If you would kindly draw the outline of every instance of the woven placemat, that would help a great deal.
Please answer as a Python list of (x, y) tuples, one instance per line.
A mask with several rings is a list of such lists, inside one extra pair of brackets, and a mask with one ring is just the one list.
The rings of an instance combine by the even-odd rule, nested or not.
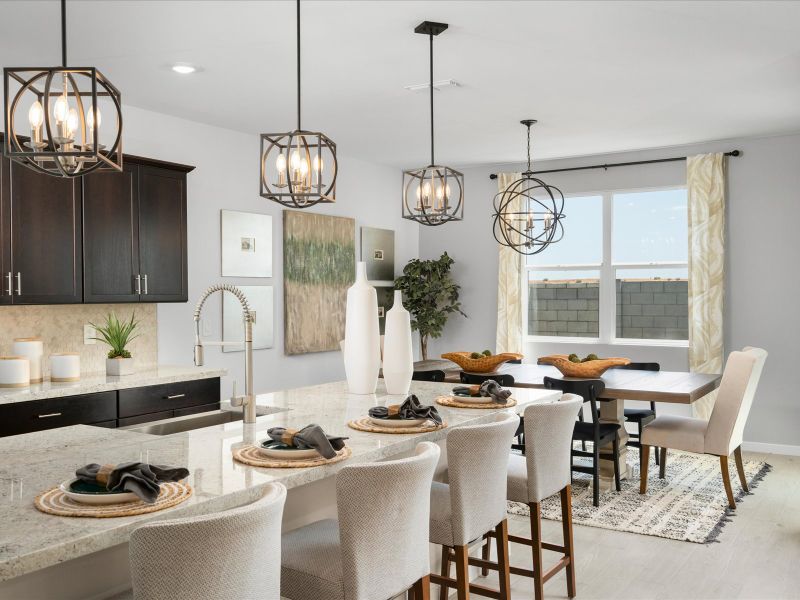
[(346, 446), (340, 451), (338, 451), (336, 456), (330, 459), (320, 456), (316, 458), (304, 460), (297, 459), (291, 460), (280, 460), (270, 458), (260, 453), (257, 446), (249, 445), (233, 450), (233, 456), (236, 461), (252, 466), (267, 468), (305, 468), (333, 464), (349, 458), (352, 453), (351, 449)]
[(446, 407), (476, 409), (501, 409), (516, 406), (517, 403), (515, 399), (509, 398), (506, 404), (497, 403), (490, 400), (484, 403), (474, 403), (459, 401), (457, 396), (441, 396), (436, 398), (436, 403)]
[(354, 420), (348, 422), (348, 426), (356, 430), (375, 433), (402, 434), (409, 434), (430, 432), (439, 430), (447, 427), (447, 423), (437, 424), (431, 420), (419, 426), (399, 428), (400, 427), (381, 427), (374, 424), (369, 417), (362, 417), (362, 418)]
[(187, 500), (193, 493), (191, 486), (185, 483), (177, 482), (167, 482), (160, 485), (160, 493), (155, 503), (149, 504), (140, 500), (124, 503), (105, 505), (88, 505), (77, 502), (69, 498), (58, 488), (51, 489), (37, 496), (34, 501), (34, 505), (39, 511), (49, 514), (68, 517), (81, 517), (100, 518), (123, 517), (131, 516), (159, 511), (175, 506)]

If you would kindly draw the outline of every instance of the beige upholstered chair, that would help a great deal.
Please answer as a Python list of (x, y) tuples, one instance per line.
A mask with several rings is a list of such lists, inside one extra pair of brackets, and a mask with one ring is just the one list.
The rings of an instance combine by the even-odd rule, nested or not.
[[(434, 482), (431, 489), (430, 543), (442, 545), (442, 570), (440, 575), (432, 574), (430, 580), (440, 586), (440, 598), (446, 598), (448, 587), (456, 588), (459, 599), (469, 598), (470, 588), (477, 593), (484, 591), (497, 598), (497, 591), (469, 582), (468, 564), (499, 571), (500, 578), (500, 598), (510, 598), (510, 578), (508, 560), (508, 534), (506, 516), (506, 474), (512, 440), (519, 423), (519, 417), (512, 413), (499, 413), (491, 423), (462, 427), (450, 431), (447, 437), (448, 484)], [(469, 545), (480, 541), (489, 530), (495, 531), (498, 542), (498, 559), (495, 563), (468, 557)], [(449, 578), (450, 561), (456, 562), (456, 579)]]
[(211, 600), (257, 598), (265, 600), (280, 600), (280, 555), (277, 547), (287, 489), (280, 482), (268, 485), (262, 498), (251, 504), (214, 514), (148, 523), (133, 531), (130, 540), (130, 559), (134, 600), (196, 600), (200, 598)]
[(284, 534), (282, 540), (281, 594), (293, 600), (385, 600), (412, 589), (416, 599), (429, 598), (429, 547), (428, 543), (429, 505), (424, 500), (428, 497), (433, 475), (440, 453), (439, 447), (429, 442), (418, 443), (415, 456), (398, 460), (344, 467), (338, 474), (336, 483), (337, 493), (338, 521), (330, 519), (319, 521)]
[(741, 454), (743, 432), (767, 355), (767, 351), (757, 348), (747, 347), (742, 351), (733, 351), (728, 358), (710, 420), (668, 415), (659, 416), (643, 430), (642, 440), (640, 493), (646, 494), (650, 446), (661, 447), (660, 477), (665, 478), (667, 448), (719, 456), (723, 481), (730, 508), (736, 509), (735, 499), (732, 490), (728, 466), (728, 455), (734, 454), (741, 485), (744, 491), (748, 491)]

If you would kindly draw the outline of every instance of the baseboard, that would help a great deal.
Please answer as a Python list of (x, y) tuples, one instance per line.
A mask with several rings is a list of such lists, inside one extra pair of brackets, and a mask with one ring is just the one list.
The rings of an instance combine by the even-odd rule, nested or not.
[(756, 442), (748, 442), (744, 441), (741, 448), (745, 451), (765, 453), (793, 456), (800, 456), (800, 446), (795, 445), (775, 444)]

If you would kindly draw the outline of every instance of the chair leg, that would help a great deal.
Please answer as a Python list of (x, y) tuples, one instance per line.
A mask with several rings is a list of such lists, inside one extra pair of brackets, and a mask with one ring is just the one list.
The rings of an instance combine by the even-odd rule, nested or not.
[(749, 487), (746, 478), (743, 465), (743, 461), (741, 451), (741, 446), (734, 449), (734, 456), (736, 464), (740, 482), (742, 488), (745, 492), (749, 492)]
[(543, 600), (543, 594), (542, 543), (541, 520), (541, 503), (529, 503), (532, 548), (533, 576), (535, 595), (535, 600)]
[(593, 462), (592, 466), (593, 488), (593, 504), (595, 507), (599, 507), (599, 485), (600, 481), (599, 474), (599, 449), (598, 444), (594, 443), (593, 446)]
[(510, 583), (509, 543), (508, 536), (508, 528), (507, 519), (503, 519), (495, 528), (495, 532), (497, 540), (497, 558), (500, 596), (504, 600), (511, 600)]
[[(578, 413), (578, 419), (580, 422), (584, 422), (583, 408), (581, 408), (581, 409)], [(581, 445), (582, 451), (586, 452), (586, 444), (584, 439), (582, 442), (581, 440)]]
[(650, 446), (646, 445), (642, 445), (640, 449), (640, 494), (646, 494), (647, 489), (650, 452)]
[(430, 600), (430, 578), (428, 574), (414, 583), (413, 587), (411, 588), (412, 598), (415, 600)]
[[(442, 577), (449, 578), (450, 574), (450, 549), (446, 546), (442, 546), (441, 559), (441, 564), (440, 573)], [(447, 600), (449, 591), (448, 587), (444, 585), (439, 585), (439, 600)]]
[(667, 452), (667, 448), (661, 446), (660, 451), (659, 479), (664, 479), (666, 476)]
[(615, 488), (617, 492), (621, 491), (620, 473), (619, 462), (619, 438), (617, 434), (612, 442), (612, 447), (614, 467), (614, 472)]
[(568, 597), (572, 598), (576, 596), (576, 586), (574, 562), (573, 528), (572, 515), (572, 501), (571, 486), (568, 485), (560, 491), (560, 496), (562, 515), (562, 523), (564, 546), (564, 552), (569, 561), (566, 567), (566, 574)]
[(720, 464), (723, 481), (730, 509), (736, 509), (736, 505), (732, 490), (728, 466), (728, 456), (720, 456)]
[[(482, 547), (482, 553), (481, 555), (482, 559), (488, 561), (490, 558), (491, 546), (491, 542), (492, 538), (485, 534), (484, 539), (484, 543)], [(481, 576), (485, 577), (488, 576), (489, 569), (482, 566), (481, 571)], [(499, 546), (498, 548), (498, 554), (499, 552)]]
[(469, 557), (468, 554), (469, 549), (467, 545), (455, 547), (456, 578), (457, 584), (457, 600), (468, 600), (470, 596), (469, 587), (470, 583), (469, 579), (468, 564)]

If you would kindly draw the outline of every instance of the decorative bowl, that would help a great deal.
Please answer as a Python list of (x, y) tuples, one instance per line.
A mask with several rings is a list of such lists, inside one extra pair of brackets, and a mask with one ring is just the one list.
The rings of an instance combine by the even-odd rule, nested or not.
[(628, 365), (631, 359), (618, 357), (606, 358), (584, 362), (576, 363), (569, 360), (568, 355), (551, 355), (538, 358), (538, 364), (548, 364), (557, 368), (565, 377), (584, 378), (598, 378), (607, 370), (612, 367)]
[(502, 364), (508, 361), (522, 359), (524, 355), (513, 353), (503, 353), (475, 358), (470, 358), (471, 352), (453, 352), (443, 354), (442, 353), (441, 358), (452, 361), (460, 366), (463, 371), (474, 373), (493, 373)]
[(109, 491), (97, 484), (92, 484), (75, 478), (67, 481), (60, 484), (59, 488), (68, 498), (82, 504), (93, 505), (102, 505), (117, 504), (136, 501), (140, 499), (134, 493), (121, 491)]

